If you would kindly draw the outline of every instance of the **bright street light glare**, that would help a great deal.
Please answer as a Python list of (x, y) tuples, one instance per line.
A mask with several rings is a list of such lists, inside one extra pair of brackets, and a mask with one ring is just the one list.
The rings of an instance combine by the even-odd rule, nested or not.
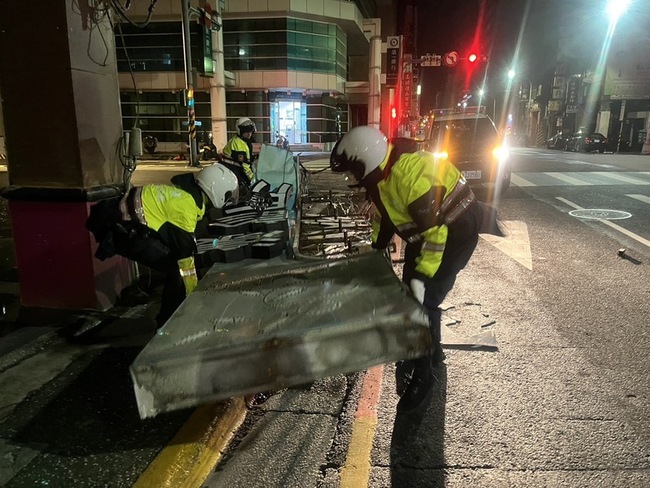
[(507, 75), (510, 80), (514, 79), (515, 75), (515, 71), (512, 69), (510, 69)]
[(606, 10), (609, 17), (611, 21), (616, 22), (621, 15), (626, 11), (629, 6), (631, 0), (609, 0), (607, 6)]

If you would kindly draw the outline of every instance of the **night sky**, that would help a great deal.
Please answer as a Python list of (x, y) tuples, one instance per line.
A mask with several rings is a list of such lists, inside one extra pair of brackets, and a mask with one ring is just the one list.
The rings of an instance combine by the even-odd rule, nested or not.
[(471, 49), (488, 56), (488, 62), (477, 64), (470, 77), (465, 63), (461, 61), (455, 68), (439, 67), (421, 68), (423, 93), (421, 101), (423, 113), (433, 107), (438, 97), (438, 106), (452, 106), (465, 89), (474, 91), (485, 82), (486, 87), (490, 88), (502, 83), (514, 57), (526, 7), (526, 0), (417, 0), (418, 12), (418, 24), (417, 48), (419, 56), (428, 53), (443, 54), (450, 51), (456, 51), (464, 57)]
[[(515, 68), (519, 82), (526, 87), (544, 84), (550, 88), (557, 61), (562, 60), (574, 74), (585, 74), (594, 69), (605, 41), (609, 18), (606, 12), (607, 0), (403, 0), (405, 5), (416, 5), (418, 14), (417, 55), (421, 56), (427, 53), (443, 54), (450, 51), (457, 51), (462, 56), (466, 56), (473, 45), (479, 53), (488, 55), (488, 62), (476, 64), (470, 77), (466, 62), (460, 62), (455, 68), (431, 67), (421, 69), (422, 94), (421, 99), (422, 114), (435, 106), (442, 107), (453, 107), (465, 90), (476, 93), (481, 85), (492, 95), (503, 93), (508, 82), (507, 73), (511, 66)], [(616, 28), (617, 32), (624, 33), (650, 18), (650, 0), (632, 0), (629, 9), (621, 18)]]

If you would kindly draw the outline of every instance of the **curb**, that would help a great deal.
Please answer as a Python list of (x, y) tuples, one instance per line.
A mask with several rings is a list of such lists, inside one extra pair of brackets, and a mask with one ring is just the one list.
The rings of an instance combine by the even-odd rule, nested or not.
[(230, 399), (229, 401), (198, 407), (168, 444), (149, 465), (134, 484), (133, 488), (167, 487), (194, 488), (201, 486), (219, 461), (236, 432), (245, 419), (247, 411), (243, 397)]

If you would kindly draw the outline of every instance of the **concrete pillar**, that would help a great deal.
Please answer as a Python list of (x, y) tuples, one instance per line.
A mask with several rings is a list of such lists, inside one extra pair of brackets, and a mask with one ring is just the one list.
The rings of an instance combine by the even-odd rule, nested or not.
[[(210, 78), (210, 94), (211, 116), (213, 141), (219, 150), (223, 149), (228, 140), (227, 130), (226, 93), (224, 70), (224, 62), (223, 29), (217, 31), (212, 31), (213, 58), (215, 63), (215, 72), (214, 76)], [(217, 18), (217, 22), (222, 23), (220, 7), (220, 1), (217, 1), (214, 14)]]
[(22, 306), (74, 309), (88, 308), (105, 309), (110, 307), (119, 293), (130, 280), (128, 264), (123, 258), (100, 262), (93, 257), (95, 242), (84, 225), (92, 201), (123, 192), (118, 152), (122, 133), (114, 38), (103, 4), (93, 7), (87, 2), (51, 2), (46, 9), (28, 8), (22, 0), (1, 0), (0, 5), (0, 80), (9, 166), (8, 173), (10, 186), (2, 195), (9, 199)]

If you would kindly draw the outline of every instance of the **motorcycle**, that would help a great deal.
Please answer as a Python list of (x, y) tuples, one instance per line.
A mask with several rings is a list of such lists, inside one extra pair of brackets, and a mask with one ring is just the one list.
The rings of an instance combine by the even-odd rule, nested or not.
[(145, 151), (149, 154), (153, 154), (155, 151), (157, 147), (158, 142), (156, 137), (149, 135), (150, 136), (145, 136), (143, 141), (144, 143), (144, 147)]
[(216, 146), (210, 138), (209, 142), (204, 144), (200, 150), (201, 158), (203, 160), (218, 159), (219, 156)]

